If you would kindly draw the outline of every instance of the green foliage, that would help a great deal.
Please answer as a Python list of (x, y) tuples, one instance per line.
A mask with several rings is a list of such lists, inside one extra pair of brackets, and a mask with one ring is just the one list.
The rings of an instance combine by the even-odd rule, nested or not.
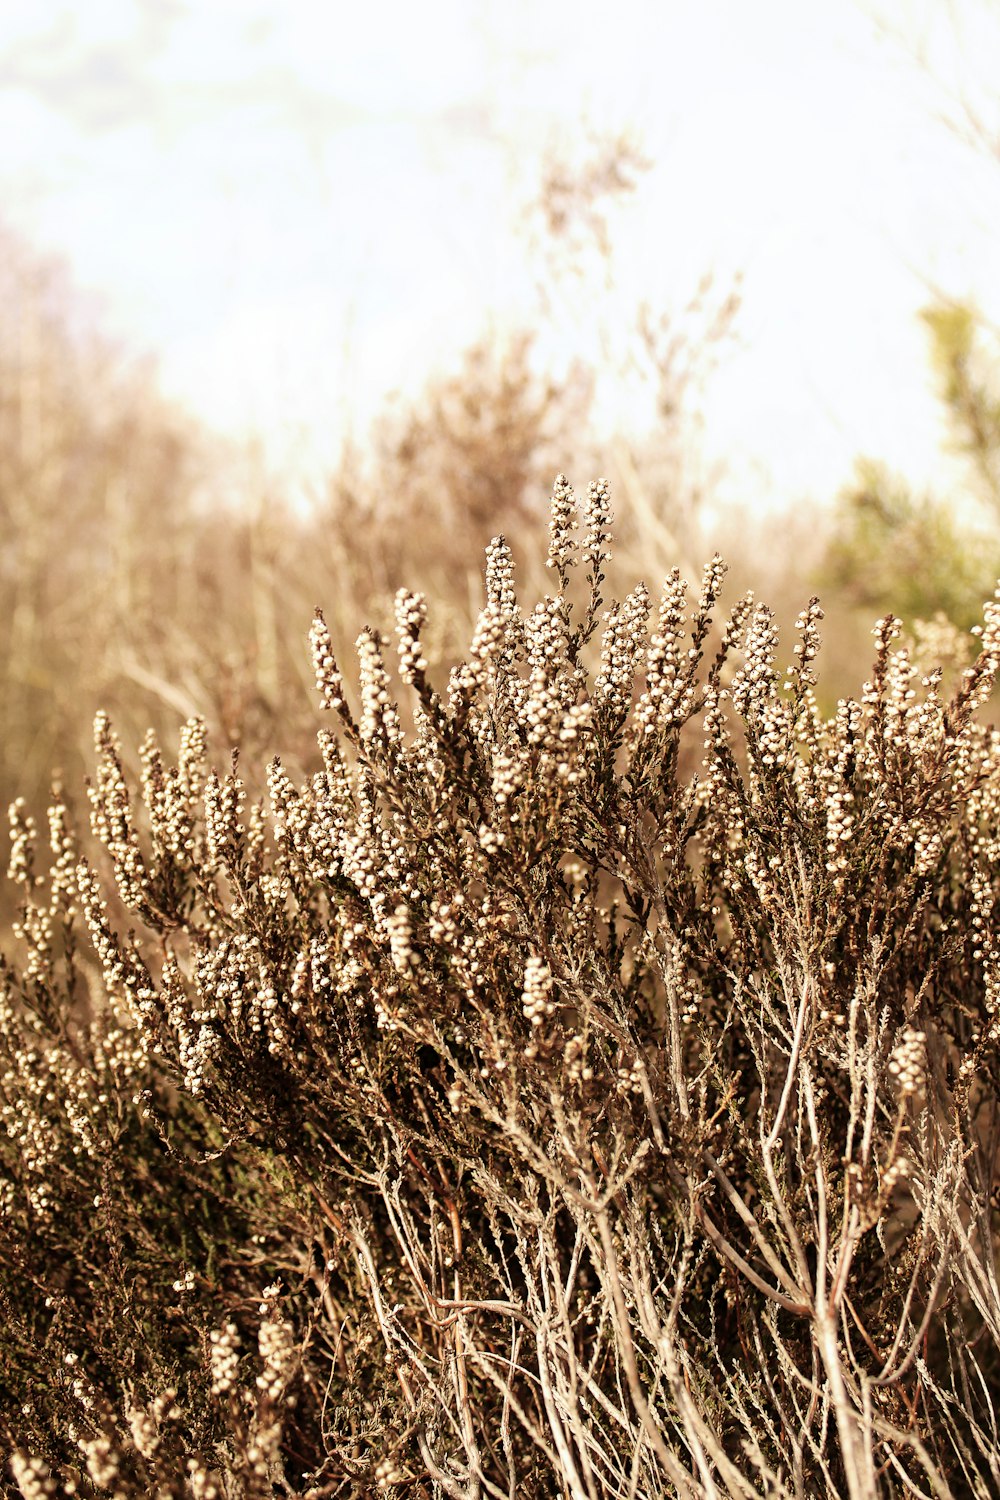
[(995, 375), (984, 351), (981, 320), (967, 304), (942, 303), (927, 308), (922, 315), (931, 337), (931, 358), (954, 449), (965, 462), (970, 494), (980, 501), (980, 517), (971, 514), (968, 502), (959, 508), (948, 498), (919, 494), (879, 462), (860, 460), (854, 481), (839, 498), (823, 574), (825, 582), (863, 610), (893, 608), (908, 624), (942, 615), (965, 631), (977, 620), (980, 602), (1000, 573), (1000, 408)]
[(1000, 522), (1000, 397), (996, 392), (995, 357), (991, 362), (984, 348), (983, 321), (969, 304), (942, 302), (925, 309), (922, 317), (931, 334), (933, 366), (947, 414), (956, 451), (966, 458), (980, 494), (992, 511), (996, 520)]
[(978, 620), (982, 600), (1000, 574), (1000, 539), (973, 547), (968, 532), (947, 505), (928, 496), (918, 497), (905, 482), (895, 478), (880, 464), (864, 461), (858, 463), (856, 483), (840, 497), (834, 531), (825, 562), (826, 579), (850, 604), (867, 612), (891, 606), (908, 623), (942, 614), (966, 631)]
[(309, 637), (326, 726), (314, 771), (298, 784), (273, 760), (265, 805), (248, 802), (236, 757), (222, 775), (208, 767), (203, 723), (185, 725), (175, 766), (147, 739), (133, 778), (107, 719), (99, 717), (86, 848), (61, 801), (51, 810), (47, 854), (24, 806), (12, 808), (11, 875), (21, 894), (18, 955), (5, 966), (0, 1005), (0, 1426), (10, 1457), (7, 1493), (223, 1500), (239, 1497), (668, 1497), (986, 1495), (1000, 1483), (996, 1419), (989, 1395), (1000, 1377), (1000, 1296), (997, 1285), (1000, 735), (979, 721), (1000, 667), (1000, 595), (986, 605), (976, 658), (949, 696), (882, 619), (870, 679), (825, 720), (814, 695), (821, 609), (809, 601), (784, 673), (771, 613), (748, 594), (716, 625), (725, 565), (709, 562), (694, 600), (675, 568), (655, 602), (642, 583), (608, 608), (609, 487), (598, 480), (580, 504), (561, 476), (553, 491), (547, 560), (554, 590), (522, 612), (505, 541), (487, 548), (486, 596), (465, 661), (435, 686), (424, 652), (425, 600), (403, 589), (396, 597), (396, 674), (377, 631), (359, 637), (358, 692), (350, 693), (322, 614)]

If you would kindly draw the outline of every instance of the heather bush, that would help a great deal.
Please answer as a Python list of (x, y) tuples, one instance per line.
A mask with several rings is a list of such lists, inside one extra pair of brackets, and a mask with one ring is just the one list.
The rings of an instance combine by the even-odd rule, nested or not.
[(634, 1497), (991, 1496), (1000, 1490), (997, 1051), (1000, 734), (981, 722), (1000, 661), (1000, 594), (986, 606), (977, 659), (950, 684), (918, 662), (890, 617), (877, 623), (871, 679), (825, 719), (814, 696), (821, 608), (807, 603), (785, 673), (771, 613), (748, 594), (719, 615), (725, 567), (714, 557), (693, 599), (678, 572), (605, 608), (610, 494), (598, 480), (579, 505), (561, 476), (551, 497), (549, 595), (522, 611), (503, 539), (487, 549), (486, 596), (466, 659), (435, 687), (422, 648), (426, 602), (404, 589), (396, 598), (395, 672), (377, 631), (358, 638), (357, 692), (347, 685), (318, 612), (310, 640), (325, 726), (315, 774), (298, 786), (275, 759), (262, 805), (245, 797), (239, 762), (210, 771), (201, 721), (186, 724), (173, 765), (150, 736), (132, 779), (108, 720), (98, 718), (88, 840), (57, 796), (43, 841), (24, 806), (13, 806), (10, 874), (22, 893), (17, 953), (4, 964), (0, 1024), (0, 1415), (10, 1495), (161, 1497)]

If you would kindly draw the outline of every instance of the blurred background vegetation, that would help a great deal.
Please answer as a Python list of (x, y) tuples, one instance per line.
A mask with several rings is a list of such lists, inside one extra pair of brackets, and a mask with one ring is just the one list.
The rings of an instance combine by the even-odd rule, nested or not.
[[(312, 761), (316, 720), (305, 640), (314, 605), (322, 603), (341, 661), (350, 673), (356, 636), (366, 622), (390, 629), (392, 594), (402, 584), (426, 591), (432, 603), (428, 647), (441, 670), (461, 655), (481, 604), (482, 548), (499, 531), (512, 542), (526, 593), (543, 588), (548, 493), (556, 471), (565, 470), (579, 487), (601, 472), (612, 480), (617, 519), (614, 587), (627, 588), (643, 576), (654, 590), (675, 562), (693, 579), (716, 548), (732, 563), (732, 592), (752, 586), (787, 626), (813, 590), (822, 593), (827, 613), (823, 707), (861, 687), (874, 617), (893, 609), (925, 650), (960, 663), (973, 643), (968, 633), (1000, 573), (1000, 398), (992, 332), (970, 306), (938, 300), (925, 313), (929, 355), (956, 459), (960, 494), (920, 494), (861, 455), (854, 482), (829, 507), (754, 518), (721, 510), (697, 461), (698, 391), (708, 369), (725, 358), (740, 289), (704, 283), (679, 321), (644, 307), (595, 354), (654, 392), (656, 420), (642, 440), (622, 434), (598, 448), (588, 433), (597, 367), (578, 366), (559, 384), (538, 373), (533, 332), (483, 337), (450, 372), (435, 374), (417, 400), (390, 399), (365, 441), (353, 440), (311, 496), (294, 495), (258, 454), (214, 437), (160, 396), (153, 373), (106, 340), (65, 274), (8, 233), (0, 235), (0, 499), (2, 546), (0, 796), (42, 814), (53, 777), (64, 782), (76, 801), (89, 762), (92, 716), (104, 707), (132, 750), (150, 725), (170, 744), (182, 719), (197, 712), (207, 719), (218, 762), (238, 744), (252, 783), (275, 752), (296, 772)], [(644, 165), (630, 142), (602, 141), (582, 172), (550, 162), (533, 206), (541, 307), (587, 294), (574, 273), (589, 252), (614, 276), (605, 212), (633, 187)]]

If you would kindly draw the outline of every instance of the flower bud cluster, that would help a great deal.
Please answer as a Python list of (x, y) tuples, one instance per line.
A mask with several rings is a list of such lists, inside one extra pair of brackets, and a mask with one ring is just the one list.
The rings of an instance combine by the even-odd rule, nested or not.
[[(857, 702), (842, 699), (838, 702), (835, 719), (829, 724), (818, 724), (810, 717), (812, 727), (811, 752), (800, 772), (803, 800), (811, 812), (819, 811), (825, 823), (826, 869), (839, 887), (849, 866), (849, 845), (855, 831), (854, 794), (848, 783), (849, 769), (861, 745), (863, 711)], [(813, 706), (811, 693), (807, 698), (811, 716)]]
[(105, 848), (113, 861), (118, 892), (126, 905), (134, 909), (144, 905), (148, 889), (148, 878), (132, 818), (129, 793), (122, 765), (120, 749), (113, 735), (107, 715), (100, 711), (95, 718), (94, 735), (98, 761), (96, 780), (87, 786), (91, 808), (91, 828), (95, 837)]
[(479, 615), (466, 662), (452, 670), (449, 695), (453, 710), (460, 693), (471, 694), (484, 688), (490, 681), (498, 657), (508, 641), (508, 625), (496, 601), (489, 601)]
[(910, 1175), (910, 1163), (905, 1155), (896, 1154), (881, 1173), (880, 1188), (880, 1197), (884, 1200), (888, 1199), (899, 1183)]
[(985, 606), (983, 626), (974, 627), (974, 633), (980, 637), (980, 651), (976, 661), (963, 675), (963, 692), (970, 713), (974, 713), (988, 701), (1000, 670), (1000, 585), (992, 598)]
[[(756, 773), (760, 767), (771, 769), (787, 769), (793, 766), (796, 760), (792, 738), (793, 732), (792, 715), (787, 704), (773, 697), (765, 700), (760, 706), (756, 729), (752, 773)], [(756, 785), (754, 791), (758, 793)]]
[(981, 868), (975, 872), (969, 883), (971, 913), (970, 917), (971, 935), (973, 943), (972, 956), (974, 961), (981, 962), (994, 951), (996, 944), (995, 930), (994, 926), (996, 905), (991, 880)]
[(329, 630), (321, 610), (317, 609), (309, 633), (309, 642), (314, 668), (316, 684), (322, 708), (339, 710), (344, 707), (344, 682), (335, 659)]
[(923, 1031), (906, 1026), (891, 1055), (888, 1068), (890, 1076), (894, 1079), (901, 1096), (908, 1097), (923, 1092), (926, 1070), (926, 1037)]
[[(945, 671), (954, 671), (967, 666), (970, 655), (970, 633), (961, 629), (942, 612), (938, 611), (931, 619), (914, 619), (912, 626), (914, 660), (921, 672), (927, 674), (927, 686), (938, 687)], [(981, 627), (973, 630), (972, 635), (981, 634)]]
[(566, 671), (567, 641), (561, 598), (549, 597), (539, 603), (524, 623), (525, 646), (529, 672), (527, 683), (519, 681), (514, 685), (518, 719), (526, 727), (528, 745), (550, 747), (557, 743), (566, 711), (575, 701), (577, 689), (575, 676)]
[(208, 1005), (199, 1005), (190, 994), (176, 959), (171, 955), (164, 960), (159, 993), (164, 1019), (174, 1033), (177, 1061), (186, 1088), (195, 1096), (203, 1095), (212, 1065), (221, 1049), (217, 1029), (218, 1008), (214, 996), (210, 997)]
[(84, 916), (94, 947), (101, 962), (106, 986), (112, 995), (127, 987), (132, 976), (129, 965), (110, 926), (100, 883), (85, 860), (80, 860), (76, 872), (76, 883)]
[(197, 1458), (191, 1457), (187, 1461), (187, 1481), (191, 1492), (192, 1500), (222, 1500), (222, 1494), (217, 1480), (203, 1465)]
[(596, 575), (610, 559), (610, 552), (605, 545), (610, 538), (611, 512), (610, 498), (611, 494), (609, 482), (603, 477), (589, 483), (583, 506), (585, 532), (581, 555), (583, 565), (590, 565), (592, 573)]
[(447, 1098), (452, 1114), (457, 1115), (469, 1112), (469, 1106), (466, 1093), (460, 1081), (456, 1079), (447, 1090)]
[(407, 905), (400, 903), (386, 919), (389, 937), (391, 959), (393, 966), (400, 975), (408, 975), (417, 965), (417, 959), (411, 944), (410, 914)]
[(449, 681), (449, 700), (453, 713), (462, 695), (469, 696), (488, 687), (494, 680), (499, 661), (504, 653), (515, 649), (523, 628), (513, 580), (513, 560), (508, 546), (503, 537), (495, 537), (488, 545), (486, 551), (486, 603), (479, 615), (466, 661), (453, 669)]
[(79, 1446), (84, 1455), (88, 1472), (94, 1484), (99, 1488), (107, 1490), (113, 1486), (119, 1474), (121, 1453), (108, 1435), (101, 1434), (90, 1438), (82, 1438), (78, 1440)]
[(11, 833), (11, 846), (7, 874), (9, 880), (29, 890), (35, 885), (39, 877), (34, 874), (33, 860), (37, 834), (37, 826), (34, 819), (27, 813), (24, 798), (19, 798), (10, 804), (8, 815)]
[(402, 588), (396, 594), (395, 603), (396, 628), (398, 639), (399, 676), (403, 682), (411, 685), (426, 671), (428, 663), (423, 655), (419, 637), (426, 619), (427, 610), (424, 596)]
[(932, 872), (938, 863), (946, 846), (940, 830), (935, 828), (917, 827), (914, 837), (914, 867), (917, 874), (926, 875)]
[(871, 633), (875, 641), (876, 656), (872, 678), (863, 685), (861, 700), (866, 711), (867, 731), (869, 736), (877, 729), (880, 711), (883, 707), (887, 684), (887, 675), (892, 641), (899, 636), (902, 623), (896, 616), (888, 615), (876, 621)]
[(899, 751), (920, 743), (914, 733), (914, 719), (918, 711), (916, 683), (919, 676), (918, 670), (912, 661), (907, 647), (903, 646), (888, 655), (884, 676), (882, 707), (881, 735), (886, 751)]
[[(24, 1193), (30, 1205), (43, 1221), (49, 1221), (54, 1206), (53, 1179), (57, 1177), (61, 1153), (60, 1124), (51, 1107), (56, 1095), (51, 1076), (40, 1050), (23, 1042), (11, 1050), (7, 1064), (0, 1073), (0, 1128), (18, 1153)], [(12, 1018), (5, 999), (0, 1004), (0, 1023), (5, 1031)]]
[(735, 674), (730, 691), (734, 707), (741, 717), (748, 719), (757, 717), (772, 694), (775, 678), (774, 660), (777, 643), (777, 634), (773, 621), (772, 611), (762, 604), (754, 609), (747, 628), (743, 647), (744, 663)]
[(398, 713), (390, 698), (388, 674), (383, 661), (381, 636), (371, 630), (365, 630), (357, 639), (356, 644), (359, 660), (359, 681), (361, 702), (360, 739), (367, 743), (379, 736), (390, 744), (398, 744), (402, 738)]
[[(711, 613), (719, 599), (729, 567), (720, 554), (716, 552), (711, 559), (703, 566), (702, 584), (697, 607), (695, 627), (695, 636), (699, 644), (703, 641), (707, 633)], [(743, 615), (740, 611), (736, 617), (742, 627)]]
[(631, 1095), (641, 1095), (643, 1091), (643, 1070), (637, 1061), (628, 1067), (623, 1066), (616, 1069), (616, 1092), (623, 1097)]
[(258, 1334), (258, 1346), (263, 1368), (256, 1380), (256, 1385), (265, 1398), (273, 1402), (279, 1399), (293, 1377), (297, 1363), (296, 1347), (293, 1326), (285, 1320), (270, 1317), (261, 1323)]
[(574, 492), (565, 475), (559, 473), (555, 480), (550, 503), (549, 542), (546, 566), (557, 571), (563, 588), (568, 580), (568, 572), (575, 548), (573, 536), (576, 520), (576, 504)]
[(430, 905), (430, 917), (428, 925), (429, 936), (434, 943), (452, 950), (460, 945), (461, 920), (465, 903), (465, 896), (460, 890), (447, 897), (432, 901)]
[(712, 816), (717, 817), (721, 814), (726, 794), (726, 782), (723, 763), (719, 750), (727, 746), (730, 738), (726, 715), (720, 703), (716, 698), (706, 712), (703, 725), (703, 752), (697, 781), (693, 788), (693, 796), (697, 804)]
[(580, 1086), (591, 1081), (594, 1076), (593, 1068), (587, 1062), (586, 1044), (582, 1035), (576, 1034), (567, 1039), (564, 1047), (563, 1058), (567, 1081), (571, 1085)]
[(209, 1352), (212, 1381), (212, 1390), (215, 1395), (224, 1396), (230, 1393), (235, 1386), (239, 1360), (240, 1339), (236, 1325), (228, 1320), (221, 1329), (212, 1330), (209, 1336), (210, 1348)]
[(516, 797), (523, 784), (524, 767), (519, 757), (515, 754), (498, 751), (494, 756), (491, 774), (491, 790), (493, 798), (498, 808), (503, 809)]
[(551, 998), (553, 983), (551, 973), (547, 965), (536, 955), (531, 955), (526, 963), (523, 986), (522, 1001), (523, 1014), (533, 1028), (541, 1027), (545, 1018), (551, 1016), (556, 1010)]
[(689, 707), (693, 694), (681, 665), (687, 654), (683, 645), (686, 617), (686, 585), (676, 566), (665, 581), (658, 610), (656, 630), (650, 639), (646, 655), (646, 687), (635, 708), (636, 736), (648, 736), (677, 718), (682, 718)]
[(245, 830), (241, 817), (246, 794), (242, 780), (236, 775), (236, 760), (231, 771), (221, 782), (214, 770), (207, 778), (204, 794), (204, 822), (207, 858), (210, 867), (214, 869), (221, 865), (238, 850)]
[(193, 867), (195, 860), (195, 821), (205, 782), (206, 727), (201, 717), (193, 717), (181, 729), (178, 767), (167, 770), (156, 738), (152, 731), (147, 733), (140, 750), (141, 771), (140, 780), (155, 848), (179, 865)]
[(644, 584), (639, 584), (621, 604), (617, 604), (605, 614), (606, 625), (602, 639), (601, 660), (594, 687), (594, 699), (614, 718), (624, 715), (630, 706), (638, 662), (646, 649), (645, 629), (650, 607), (649, 593)]
[(272, 1482), (273, 1466), (279, 1458), (282, 1432), (282, 1422), (280, 1417), (262, 1418), (258, 1415), (252, 1436), (246, 1447), (246, 1457), (253, 1487), (251, 1493), (266, 1493), (264, 1487)]
[(129, 1427), (136, 1450), (143, 1458), (150, 1460), (154, 1458), (161, 1445), (161, 1439), (158, 1423), (153, 1414), (140, 1404), (134, 1403), (128, 1407), (126, 1414)]
[(816, 679), (812, 669), (822, 643), (818, 624), (825, 616), (818, 599), (814, 597), (796, 619), (795, 628), (801, 637), (794, 647), (794, 654), (798, 659), (796, 664), (788, 668), (786, 686), (800, 694), (815, 683)]
[(268, 791), (275, 837), (281, 843), (290, 844), (299, 854), (308, 859), (312, 854), (311, 839), (313, 819), (312, 809), (307, 800), (303, 798), (280, 763), (279, 757), (275, 757), (268, 766), (267, 773)]
[(79, 859), (76, 835), (70, 826), (67, 808), (56, 787), (48, 811), (49, 843), (52, 856), (52, 863), (49, 874), (49, 887), (51, 894), (51, 908), (53, 912), (61, 911), (68, 917), (75, 915), (75, 869)]
[(15, 1451), (9, 1459), (9, 1467), (15, 1483), (18, 1487), (24, 1500), (53, 1500), (58, 1492), (56, 1483), (44, 1461), (30, 1456), (20, 1451)]
[(404, 1483), (407, 1476), (398, 1466), (393, 1459), (384, 1456), (375, 1466), (374, 1475), (376, 1486), (380, 1489), (386, 1489), (393, 1485)]
[(854, 828), (854, 817), (851, 810), (854, 800), (853, 795), (847, 788), (834, 786), (828, 791), (825, 802), (827, 869), (831, 874), (839, 874), (848, 868), (847, 850), (843, 847), (851, 839)]
[(495, 605), (501, 618), (511, 620), (518, 618), (520, 613), (514, 583), (514, 568), (512, 555), (505, 539), (500, 536), (492, 539), (486, 547), (486, 589), (487, 601)]
[(374, 798), (366, 788), (361, 787), (353, 826), (345, 829), (340, 852), (340, 859), (344, 874), (353, 881), (361, 894), (371, 900), (380, 889), (380, 879), (386, 867), (379, 820)]
[(558, 733), (558, 744), (548, 762), (554, 765), (557, 780), (567, 785), (574, 785), (584, 780), (586, 773), (586, 764), (584, 755), (580, 753), (584, 746), (586, 733), (591, 730), (593, 722), (593, 704), (588, 700), (570, 706), (565, 712)]
[(13, 934), (26, 945), (27, 951), (24, 973), (26, 979), (44, 984), (50, 970), (54, 952), (54, 919), (57, 909), (54, 900), (50, 905), (38, 906), (29, 898), (22, 905), (18, 916), (12, 921)]

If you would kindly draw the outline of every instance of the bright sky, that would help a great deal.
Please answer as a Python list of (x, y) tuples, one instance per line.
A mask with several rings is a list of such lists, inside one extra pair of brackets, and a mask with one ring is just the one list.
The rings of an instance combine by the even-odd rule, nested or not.
[[(349, 421), (362, 428), (390, 389), (413, 390), (486, 328), (540, 321), (522, 215), (549, 143), (578, 155), (589, 132), (629, 128), (653, 165), (615, 226), (615, 285), (542, 330), (553, 360), (617, 350), (638, 302), (679, 311), (708, 271), (721, 291), (743, 274), (736, 344), (705, 389), (702, 406), (706, 455), (728, 464), (725, 492), (750, 504), (830, 498), (860, 452), (885, 459), (917, 481), (942, 471), (940, 427), (917, 313), (934, 284), (999, 316), (1000, 164), (967, 149), (939, 119), (951, 88), (977, 101), (1000, 63), (1000, 30), (980, 23), (991, 7), (980, 0), (882, 0), (880, 13), (897, 35), (888, 41), (875, 24), (875, 0), (549, 0), (368, 0), (3, 0), (0, 9), (0, 201), (7, 221), (41, 249), (65, 256), (79, 285), (100, 295), (107, 327), (134, 348), (158, 354), (164, 387), (227, 432), (260, 431), (274, 456), (333, 454)], [(642, 400), (607, 378), (597, 414), (607, 428), (633, 420)], [(922, 49), (929, 74), (906, 55)]]

